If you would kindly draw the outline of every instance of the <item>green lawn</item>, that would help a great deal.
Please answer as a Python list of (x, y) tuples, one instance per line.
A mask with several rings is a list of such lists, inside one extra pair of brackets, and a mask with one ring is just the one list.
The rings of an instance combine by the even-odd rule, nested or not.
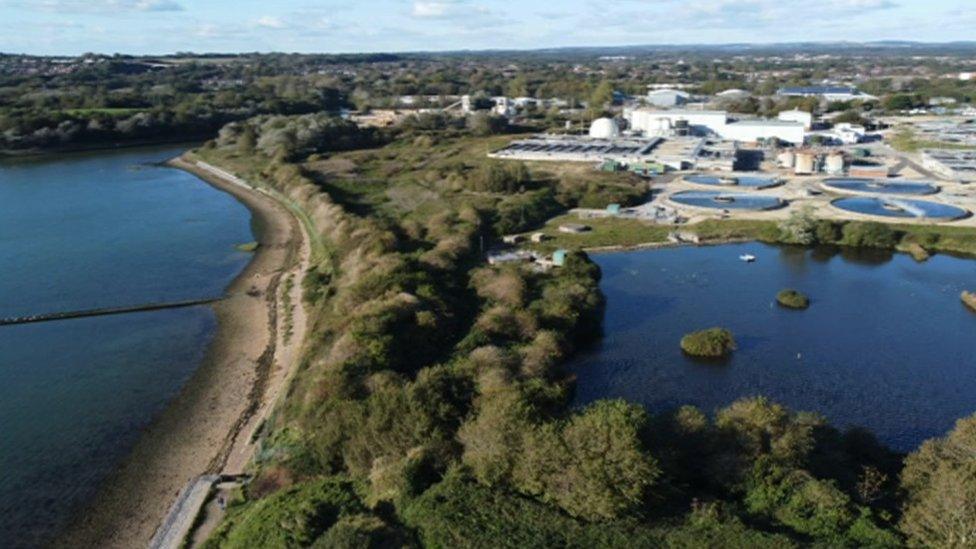
[[(674, 226), (662, 225), (631, 219), (624, 219), (611, 217), (581, 220), (572, 213), (551, 219), (540, 231), (549, 236), (548, 240), (532, 246), (541, 251), (551, 251), (558, 248), (575, 250), (614, 246), (627, 247), (666, 242), (670, 232), (677, 231), (697, 234), (702, 241), (713, 241), (742, 238), (764, 240), (775, 240), (778, 233), (776, 222), (740, 220), (707, 221), (691, 225)], [(577, 234), (566, 234), (558, 231), (559, 225), (567, 223), (582, 223), (592, 228), (589, 232)]]

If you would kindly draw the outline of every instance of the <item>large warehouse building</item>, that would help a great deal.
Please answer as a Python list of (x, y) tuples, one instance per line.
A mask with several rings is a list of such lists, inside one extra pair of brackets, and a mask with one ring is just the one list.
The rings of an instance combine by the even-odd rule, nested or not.
[(724, 111), (672, 110), (656, 110), (640, 108), (624, 112), (624, 116), (628, 119), (631, 130), (642, 132), (645, 136), (665, 136), (687, 134), (705, 136), (715, 136), (727, 140), (745, 142), (754, 142), (776, 138), (783, 142), (796, 145), (802, 145), (805, 137), (805, 124), (801, 122), (778, 120), (752, 119), (734, 120)]
[(785, 87), (778, 90), (777, 95), (785, 97), (814, 97), (821, 98), (827, 101), (848, 101), (857, 100), (866, 101), (877, 100), (877, 97), (862, 92), (851, 86), (800, 86), (798, 87)]

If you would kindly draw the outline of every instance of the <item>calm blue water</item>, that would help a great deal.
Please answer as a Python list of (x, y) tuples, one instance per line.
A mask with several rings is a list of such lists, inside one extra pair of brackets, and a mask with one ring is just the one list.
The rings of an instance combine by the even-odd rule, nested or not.
[(786, 203), (778, 197), (770, 195), (731, 193), (716, 191), (681, 191), (670, 196), (670, 200), (685, 205), (708, 208), (735, 210), (767, 210), (781, 207)]
[(928, 201), (900, 198), (848, 197), (834, 200), (831, 204), (838, 208), (859, 213), (887, 217), (908, 218), (955, 219), (967, 216), (966, 210), (954, 206)]
[[(249, 212), (233, 198), (180, 171), (146, 165), (176, 155), (181, 149), (165, 148), (0, 163), (0, 283), (0, 317), (218, 296), (247, 263), (250, 255), (236, 251), (234, 245), (253, 240)], [(193, 308), (121, 315), (0, 328), (0, 492), (0, 547), (34, 546), (50, 536), (93, 495), (99, 483), (125, 455), (145, 427), (193, 374), (216, 327), (210, 307)]]
[(922, 195), (933, 194), (939, 191), (938, 187), (930, 183), (904, 180), (896, 180), (888, 181), (857, 178), (824, 179), (824, 184), (843, 190), (864, 192), (909, 195)]
[[(976, 288), (976, 261), (938, 255), (921, 265), (904, 255), (851, 255), (753, 244), (668, 249), (594, 255), (605, 275), (601, 286), (607, 297), (604, 339), (570, 364), (578, 375), (577, 398), (579, 404), (606, 397), (625, 397), (658, 412), (691, 403), (710, 413), (742, 396), (766, 395), (795, 409), (820, 412), (837, 426), (866, 426), (893, 448), (906, 451), (950, 429), (956, 419), (976, 411), (976, 315), (960, 304), (960, 291)], [(714, 326), (732, 329), (740, 347), (725, 363), (701, 363), (683, 356), (678, 344), (686, 332)], [(811, 308), (804, 311), (787, 310), (774, 305), (776, 292), (787, 287), (797, 288), (812, 298)], [(736, 259), (741, 254), (752, 253), (759, 259), (750, 265)]]
[(684, 178), (687, 181), (694, 183), (706, 185), (755, 188), (759, 189), (775, 186), (779, 183), (775, 178), (752, 176), (734, 176), (735, 182), (731, 183), (723, 182), (723, 177), (708, 175), (692, 175)]

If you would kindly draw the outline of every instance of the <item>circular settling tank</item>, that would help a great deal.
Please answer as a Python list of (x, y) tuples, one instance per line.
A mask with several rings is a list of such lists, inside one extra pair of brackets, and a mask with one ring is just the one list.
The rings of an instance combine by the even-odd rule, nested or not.
[(862, 214), (894, 218), (942, 220), (946, 221), (958, 219), (969, 215), (966, 210), (954, 206), (928, 201), (889, 197), (849, 197), (834, 200), (831, 204), (835, 207), (843, 210)]
[(782, 184), (782, 182), (774, 178), (751, 175), (732, 175), (728, 176), (706, 175), (699, 174), (685, 177), (684, 180), (691, 183), (703, 185), (716, 186), (738, 187), (750, 189), (763, 189), (777, 186)]
[(823, 183), (825, 187), (842, 192), (851, 192), (908, 195), (927, 195), (937, 193), (940, 189), (935, 185), (925, 182), (898, 180), (889, 181), (860, 178), (835, 178), (833, 179), (826, 179)]
[(727, 193), (715, 191), (682, 191), (671, 196), (670, 200), (683, 205), (724, 210), (749, 210), (758, 211), (775, 209), (786, 205), (785, 201), (775, 196), (763, 195)]

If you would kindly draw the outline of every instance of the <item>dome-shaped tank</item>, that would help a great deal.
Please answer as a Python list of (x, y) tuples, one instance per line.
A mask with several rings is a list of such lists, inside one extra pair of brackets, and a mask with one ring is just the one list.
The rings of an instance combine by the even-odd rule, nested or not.
[(590, 138), (605, 139), (609, 139), (619, 137), (620, 133), (620, 129), (615, 121), (609, 118), (600, 118), (593, 121), (590, 127), (589, 134)]

